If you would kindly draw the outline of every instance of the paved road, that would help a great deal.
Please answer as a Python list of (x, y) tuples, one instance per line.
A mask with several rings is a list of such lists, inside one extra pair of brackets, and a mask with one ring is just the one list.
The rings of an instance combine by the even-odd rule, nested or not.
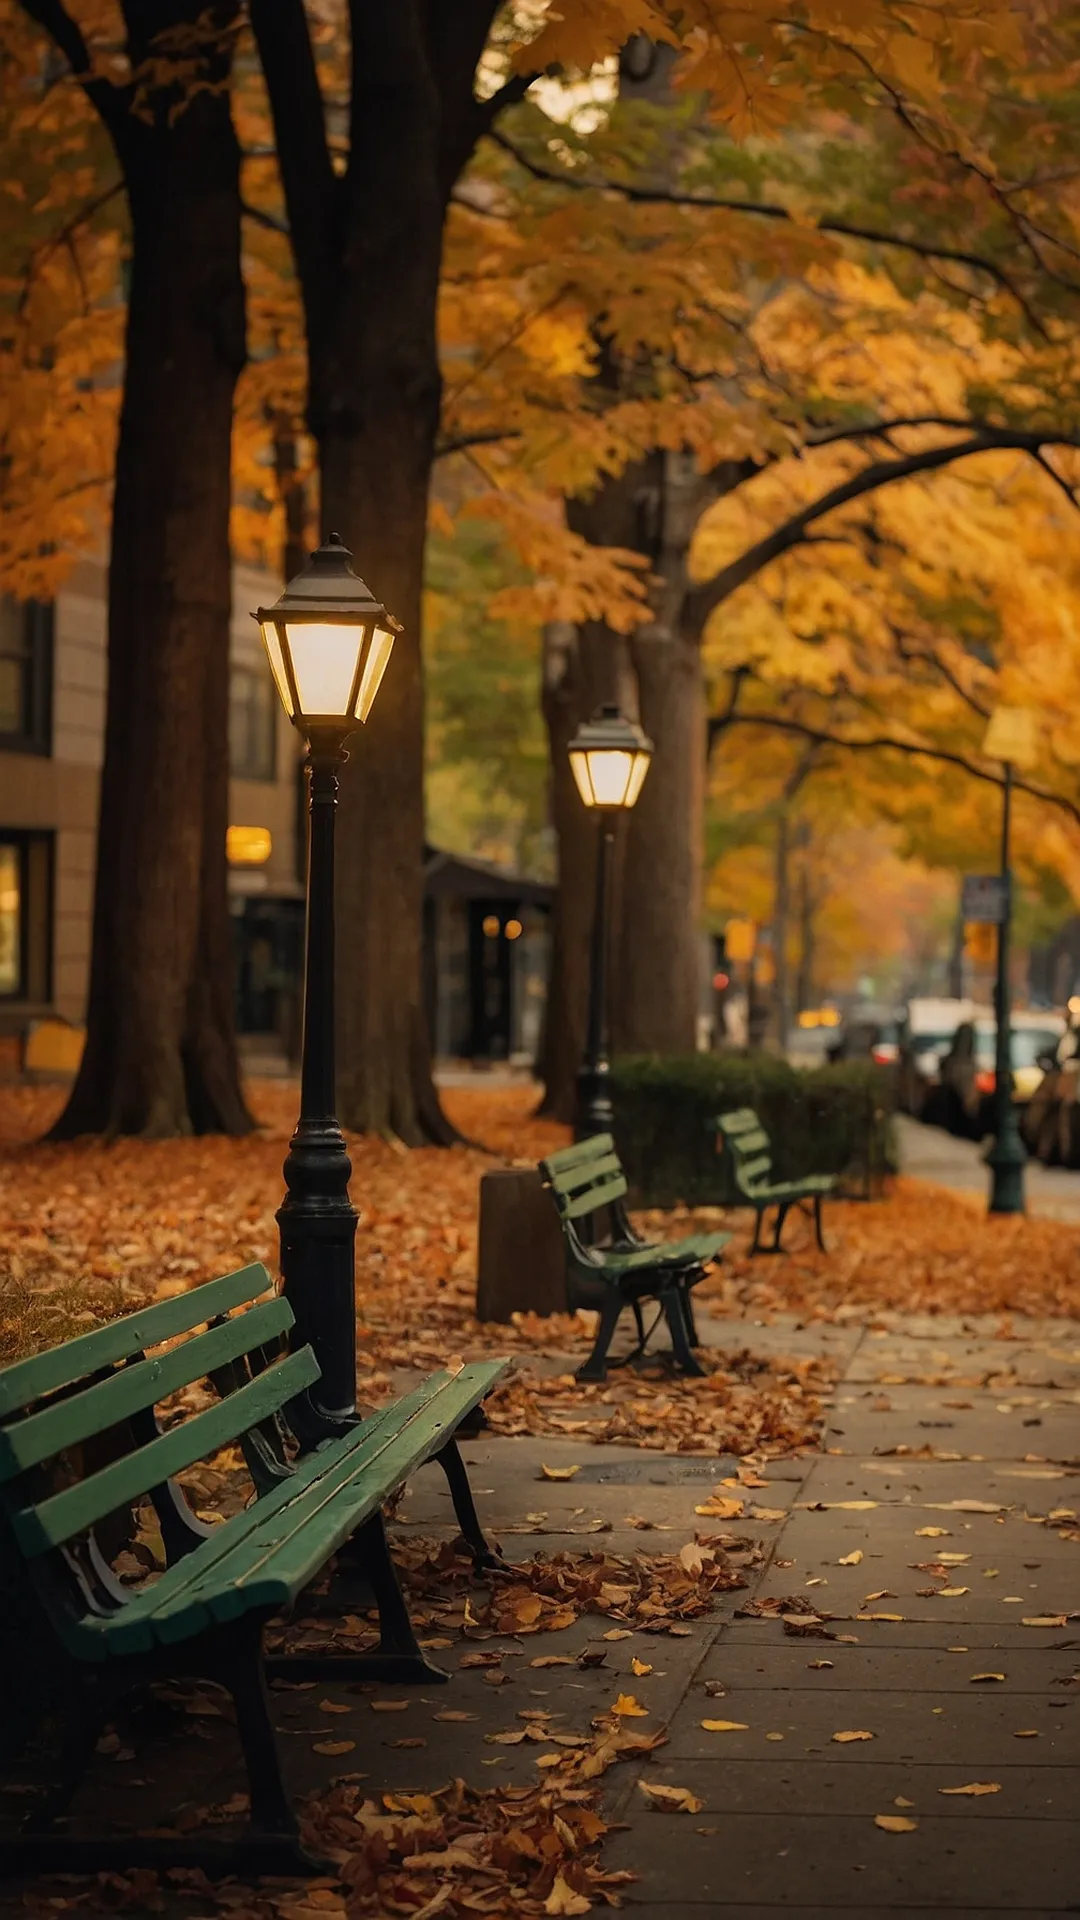
[[(902, 1172), (958, 1191), (988, 1192), (989, 1174), (982, 1160), (982, 1145), (954, 1137), (940, 1128), (927, 1126), (903, 1114), (896, 1121)], [(1026, 1167), (1025, 1180), (1028, 1209), (1034, 1215), (1080, 1222), (1080, 1170), (1047, 1168), (1033, 1158)]]

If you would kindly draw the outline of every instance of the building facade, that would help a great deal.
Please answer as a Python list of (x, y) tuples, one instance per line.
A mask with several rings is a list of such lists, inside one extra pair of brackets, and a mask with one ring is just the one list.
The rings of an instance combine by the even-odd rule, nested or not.
[[(100, 773), (103, 753), (106, 680), (106, 567), (90, 560), (79, 562), (53, 603), (21, 603), (0, 597), (0, 1038), (20, 1037), (34, 1020), (52, 1013), (79, 1025), (86, 1010)], [(292, 1022), (302, 925), (300, 744), (276, 697), (251, 609), (276, 597), (279, 584), (254, 568), (234, 570), (230, 700), (231, 781), (229, 883), (237, 950), (239, 1024), (242, 1030), (274, 1032)]]

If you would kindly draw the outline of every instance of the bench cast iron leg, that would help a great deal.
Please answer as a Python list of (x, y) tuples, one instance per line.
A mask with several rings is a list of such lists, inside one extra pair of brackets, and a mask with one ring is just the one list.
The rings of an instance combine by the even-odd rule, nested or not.
[(80, 1675), (76, 1683), (76, 1697), (66, 1731), (57, 1779), (44, 1798), (24, 1822), (23, 1832), (28, 1835), (44, 1835), (66, 1811), (89, 1764), (109, 1712), (118, 1697), (114, 1684), (102, 1674)]
[(235, 1705), (238, 1730), (249, 1778), (251, 1827), (258, 1833), (299, 1839), (299, 1827), (284, 1786), (274, 1729), (270, 1715), (262, 1653), (262, 1627), (258, 1619), (244, 1620), (235, 1633), (229, 1634), (214, 1678), (229, 1691)]
[(579, 1382), (604, 1381), (606, 1377), (606, 1356), (625, 1301), (613, 1287), (600, 1310), (600, 1322), (592, 1350), (588, 1359), (576, 1372), (575, 1377)]
[(348, 1681), (369, 1680), (402, 1683), (446, 1683), (450, 1674), (427, 1660), (417, 1641), (389, 1550), (381, 1514), (376, 1513), (359, 1527), (341, 1550), (343, 1557), (355, 1558), (373, 1591), (379, 1614), (380, 1642), (371, 1652), (350, 1653), (316, 1652), (268, 1656), (265, 1666), (271, 1677)]
[(819, 1194), (814, 1196), (814, 1222), (817, 1245), (822, 1252), (827, 1252), (823, 1234), (822, 1207), (822, 1196)]
[(690, 1376), (703, 1376), (705, 1370), (697, 1360), (691, 1348), (686, 1313), (686, 1304), (682, 1288), (678, 1283), (660, 1294), (660, 1301), (669, 1329), (674, 1357), (681, 1371)]
[(754, 1232), (750, 1250), (751, 1255), (757, 1254), (760, 1249), (760, 1235), (765, 1209), (758, 1206), (755, 1210)]
[(776, 1252), (781, 1252), (781, 1238), (784, 1224), (788, 1210), (788, 1204), (782, 1204), (778, 1207), (774, 1239), (771, 1251)]
[(461, 1455), (456, 1438), (452, 1438), (435, 1457), (445, 1472), (459, 1528), (471, 1551), (474, 1565), (477, 1571), (497, 1569), (504, 1565), (498, 1548), (492, 1549), (485, 1536), (476, 1510), (466, 1467)]

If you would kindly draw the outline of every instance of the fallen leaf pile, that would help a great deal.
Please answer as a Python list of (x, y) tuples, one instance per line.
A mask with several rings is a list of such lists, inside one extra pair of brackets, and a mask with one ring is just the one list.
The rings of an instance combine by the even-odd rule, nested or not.
[(817, 1443), (822, 1413), (820, 1394), (829, 1390), (835, 1377), (832, 1367), (813, 1359), (770, 1361), (746, 1351), (727, 1354), (702, 1348), (698, 1355), (708, 1370), (704, 1378), (674, 1378), (666, 1370), (614, 1371), (603, 1384), (580, 1384), (570, 1375), (546, 1376), (523, 1369), (494, 1393), (484, 1407), (491, 1428), (502, 1434), (563, 1435), (666, 1452), (701, 1454), (712, 1458), (725, 1453), (778, 1457)]
[[(0, 1206), (7, 1226), (0, 1258), (0, 1363), (83, 1330), (89, 1325), (257, 1258), (276, 1267), (281, 1164), (297, 1110), (293, 1083), (258, 1081), (248, 1088), (259, 1129), (246, 1139), (45, 1143), (41, 1137), (64, 1103), (61, 1087), (0, 1087)], [(350, 1136), (354, 1195), (362, 1217), (356, 1242), (361, 1359), (376, 1398), (389, 1367), (432, 1368), (451, 1350), (584, 1357), (589, 1345), (590, 1317), (518, 1315), (514, 1325), (481, 1327), (474, 1318), (478, 1181), (492, 1164), (532, 1163), (567, 1140), (565, 1128), (535, 1118), (536, 1090), (522, 1087), (444, 1089), (445, 1107), (469, 1144), (409, 1150), (383, 1138)], [(743, 1314), (793, 1310), (816, 1319), (887, 1307), (944, 1312), (1017, 1310), (1043, 1316), (1075, 1311), (1080, 1291), (1080, 1241), (1066, 1223), (1019, 1216), (985, 1216), (981, 1200), (901, 1179), (882, 1202), (830, 1204), (828, 1255), (793, 1237), (793, 1249), (774, 1261), (749, 1260), (747, 1215), (722, 1216), (737, 1231), (721, 1265), (697, 1293), (704, 1306)], [(717, 1223), (718, 1209), (636, 1215), (643, 1230), (667, 1237)], [(782, 1434), (792, 1415), (786, 1404), (760, 1421)], [(544, 1418), (514, 1399), (506, 1418)], [(694, 1389), (695, 1417), (711, 1404), (707, 1393)], [(658, 1444), (664, 1420), (644, 1430)], [(546, 1390), (534, 1398), (540, 1409), (550, 1404)]]
[(436, 1542), (414, 1537), (394, 1539), (394, 1555), (415, 1622), (447, 1631), (464, 1629), (470, 1639), (563, 1630), (583, 1616), (600, 1615), (630, 1629), (664, 1632), (707, 1613), (713, 1594), (736, 1589), (746, 1584), (728, 1558), (729, 1537), (702, 1536), (674, 1555), (619, 1555), (603, 1553), (537, 1555), (491, 1576), (487, 1598), (477, 1599), (471, 1563), (463, 1558), (454, 1542)]

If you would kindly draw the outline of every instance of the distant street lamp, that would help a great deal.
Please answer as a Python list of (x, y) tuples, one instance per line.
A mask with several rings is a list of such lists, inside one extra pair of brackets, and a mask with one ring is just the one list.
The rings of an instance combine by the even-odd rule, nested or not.
[(994, 1138), (985, 1159), (992, 1170), (989, 1209), (991, 1213), (1021, 1214), (1025, 1209), (1023, 1170), (1028, 1157), (1021, 1138), (1012, 1087), (1009, 960), (1012, 910), (1012, 880), (1010, 864), (1010, 835), (1013, 767), (1030, 765), (1037, 755), (1033, 716), (1026, 708), (997, 707), (992, 714), (982, 746), (985, 757), (1002, 762), (1004, 775), (1000, 872), (1001, 888), (997, 948), (997, 975), (995, 995), (996, 1041), (994, 1098)]
[(611, 1130), (613, 1119), (610, 1082), (607, 988), (611, 858), (618, 817), (637, 802), (654, 749), (640, 728), (622, 716), (616, 705), (606, 705), (579, 727), (569, 746), (570, 765), (584, 804), (598, 816), (599, 825), (594, 916), (592, 930), (586, 1042), (577, 1082), (576, 1139)]
[(397, 625), (350, 566), (351, 553), (333, 533), (271, 607), (256, 611), (274, 679), (288, 717), (306, 740), (309, 807), (304, 1000), (300, 1115), (283, 1168), (287, 1194), (277, 1215), (284, 1290), (296, 1312), (296, 1341), (312, 1345), (323, 1376), (311, 1397), (322, 1425), (347, 1422), (355, 1413), (356, 1357), (354, 1246), (357, 1216), (347, 1193), (352, 1167), (335, 1113), (334, 922), (334, 837), (339, 771), (347, 756), (344, 741), (368, 717), (391, 652)]

